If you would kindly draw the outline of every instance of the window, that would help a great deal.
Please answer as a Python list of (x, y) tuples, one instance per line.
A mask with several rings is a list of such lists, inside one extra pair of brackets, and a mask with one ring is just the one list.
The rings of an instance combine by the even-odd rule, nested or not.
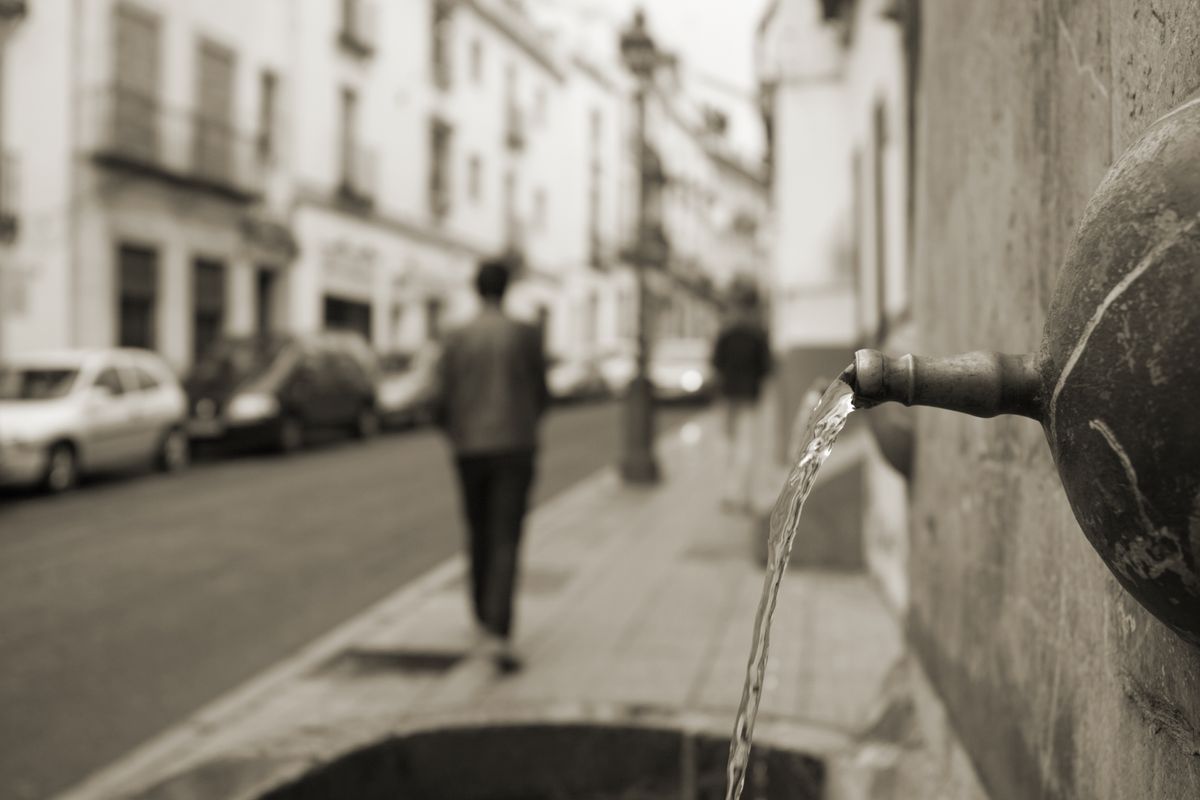
[(602, 197), (603, 170), (602, 149), (603, 117), (601, 110), (593, 107), (589, 116), (589, 131), (591, 155), (587, 204), (589, 243), (589, 261), (593, 266), (600, 267), (602, 260), (602, 248), (600, 226), (600, 220)]
[(438, 340), (441, 336), (443, 305), (441, 298), (435, 297), (429, 297), (425, 303), (426, 331), (426, 336), (428, 340)]
[(445, 89), (450, 88), (452, 77), (452, 55), (451, 16), (453, 0), (432, 0), (431, 43), (431, 64), (434, 84), (440, 88)]
[(594, 150), (599, 148), (603, 132), (603, 114), (601, 110), (597, 108), (593, 108), (590, 113), (589, 118), (589, 129), (592, 145)]
[(158, 150), (158, 88), (160, 52), (160, 27), (158, 17), (123, 3), (116, 6), (113, 49), (115, 85), (112, 99), (111, 144), (129, 157), (155, 162)]
[(193, 343), (194, 356), (198, 361), (219, 338), (222, 332), (224, 316), (225, 274), (224, 264), (218, 261), (206, 259), (195, 259), (193, 266)]
[(259, 157), (265, 161), (271, 161), (275, 155), (275, 121), (277, 98), (278, 78), (272, 70), (264, 70), (260, 76), (260, 92), (258, 149)]
[(331, 330), (346, 330), (359, 333), (368, 341), (372, 341), (372, 308), (370, 303), (340, 298), (326, 295), (324, 299), (324, 314), (325, 326)]
[(347, 186), (351, 185), (353, 173), (353, 165), (354, 151), (357, 140), (357, 111), (358, 99), (356, 91), (350, 88), (343, 88), (341, 92), (341, 134), (340, 171), (342, 184)]
[(517, 235), (518, 217), (516, 205), (516, 178), (514, 172), (510, 170), (505, 173), (503, 185), (503, 212), (507, 234), (511, 243), (515, 241)]
[(261, 334), (269, 334), (274, 328), (274, 315), (276, 275), (274, 270), (266, 268), (261, 268), (257, 271), (256, 286), (256, 330)]
[(125, 388), (116, 369), (111, 366), (102, 370), (96, 378), (94, 385), (105, 389), (115, 396), (124, 394)]
[(391, 344), (393, 349), (400, 347), (404, 339), (403, 335), (405, 312), (405, 306), (401, 303), (395, 303), (392, 308), (391, 321)]
[(522, 108), (519, 101), (518, 86), (518, 78), (516, 66), (510, 63), (506, 68), (505, 85), (505, 142), (510, 149), (518, 150), (523, 149), (525, 142), (525, 122)]
[(234, 55), (231, 50), (206, 39), (201, 39), (198, 50), (197, 89), (197, 109), (193, 142), (195, 171), (203, 177), (215, 180), (227, 181), (233, 178), (233, 156), (232, 118), (234, 82)]
[(547, 200), (545, 189), (538, 188), (534, 194), (534, 223), (538, 229), (544, 229), (546, 225)]
[(475, 202), (480, 201), (482, 194), (482, 177), (481, 173), (482, 169), (481, 160), (478, 155), (474, 155), (469, 159), (468, 166), (468, 191), (470, 199)]
[(153, 249), (129, 245), (120, 245), (118, 252), (118, 345), (125, 347), (155, 348), (155, 341), (158, 268), (158, 253)]
[(340, 9), (341, 18), (338, 39), (341, 46), (354, 55), (364, 57), (371, 55), (375, 48), (374, 30), (375, 26), (375, 6), (365, 0), (341, 0)]
[(544, 87), (539, 87), (535, 94), (535, 114), (536, 120), (539, 125), (545, 125), (547, 114), (547, 93)]
[(873, 174), (873, 208), (875, 248), (876, 290), (878, 325), (876, 332), (876, 340), (881, 343), (888, 335), (888, 296), (890, 289), (887, 278), (887, 239), (888, 235), (886, 215), (885, 192), (885, 155), (887, 140), (886, 109), (881, 101), (874, 107), (872, 164)]
[(436, 117), (430, 124), (430, 145), (431, 151), (429, 185), (430, 210), (434, 217), (440, 219), (450, 212), (451, 205), (450, 182), (449, 170), (452, 127)]
[(483, 83), (483, 45), (480, 40), (476, 39), (472, 41), (470, 52), (470, 69), (472, 81), (477, 84)]

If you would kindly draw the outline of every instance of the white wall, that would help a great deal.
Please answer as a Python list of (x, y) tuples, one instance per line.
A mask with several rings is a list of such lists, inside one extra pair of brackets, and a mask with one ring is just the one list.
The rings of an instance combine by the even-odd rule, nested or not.
[(42, 347), (61, 347), (69, 343), (72, 325), (70, 303), (71, 174), (70, 169), (72, 103), (69, 89), (73, 64), (71, 44), (71, 3), (65, 0), (32, 4), (29, 15), (15, 27), (7, 42), (4, 70), (3, 147), (12, 158), (13, 173), (3, 178), (15, 187), (13, 203), (19, 229), (12, 245), (0, 245), (0, 354)]
[[(908, 304), (906, 254), (906, 108), (903, 51), (899, 26), (884, 15), (883, 0), (862, 0), (855, 4), (853, 20), (831, 24), (821, 22), (818, 0), (782, 0), (760, 43), (760, 75), (774, 88), (774, 249), (773, 337), (779, 349), (850, 347), (878, 331), (879, 255), (882, 249), (887, 314), (898, 315)], [(907, 495), (905, 482), (872, 446), (863, 458), (867, 495), (864, 517), (864, 547), (868, 568), (892, 603), (900, 609), (907, 604)], [(875, 108), (884, 108), (887, 138), (882, 150), (883, 188), (877, 204)], [(877, 209), (883, 208), (885, 240), (879, 249)]]

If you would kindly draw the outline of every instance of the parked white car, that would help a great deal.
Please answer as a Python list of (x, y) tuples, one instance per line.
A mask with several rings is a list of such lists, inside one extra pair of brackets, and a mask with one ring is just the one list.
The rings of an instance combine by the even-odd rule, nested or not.
[(649, 378), (654, 387), (656, 398), (663, 401), (706, 400), (711, 396), (714, 385), (714, 372), (710, 359), (712, 345), (709, 341), (697, 338), (669, 338), (656, 341), (652, 348), (649, 369)]
[(82, 474), (153, 463), (169, 472), (188, 466), (189, 448), (185, 426), (187, 405), (184, 393), (170, 367), (156, 354), (137, 349), (93, 349), (22, 355), (0, 362), (0, 485), (40, 486), (57, 493), (74, 487)]
[[(647, 367), (648, 378), (653, 386), (656, 399), (662, 401), (703, 401), (711, 397), (715, 384), (715, 376), (710, 360), (711, 343), (704, 339), (692, 338), (668, 338), (653, 342), (650, 351), (650, 361)], [(630, 344), (609, 353), (601, 362), (600, 369), (610, 392), (618, 396), (623, 395), (636, 375), (636, 356)]]
[(436, 374), (441, 352), (440, 347), (434, 343), (427, 343), (412, 354), (395, 353), (380, 358), (380, 378), (376, 389), (377, 407), (385, 424), (393, 427), (418, 425), (432, 420), (437, 397), (438, 383)]

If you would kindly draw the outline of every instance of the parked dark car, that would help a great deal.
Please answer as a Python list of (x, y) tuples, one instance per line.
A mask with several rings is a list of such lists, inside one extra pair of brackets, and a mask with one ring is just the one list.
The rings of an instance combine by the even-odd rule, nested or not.
[(286, 453), (300, 449), (315, 429), (343, 429), (363, 439), (376, 434), (380, 426), (376, 400), (377, 368), (373, 352), (360, 335), (340, 332), (327, 332), (313, 335), (234, 338), (220, 340), (194, 366), (185, 382), (189, 412), (188, 432), (194, 441), (224, 441), (238, 446), (265, 447)]

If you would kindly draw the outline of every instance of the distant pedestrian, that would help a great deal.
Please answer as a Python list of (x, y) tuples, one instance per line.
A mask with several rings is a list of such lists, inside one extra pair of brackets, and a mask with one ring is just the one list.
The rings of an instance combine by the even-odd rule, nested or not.
[(471, 597), (483, 648), (503, 672), (520, 668), (520, 662), (512, 645), (513, 607), (521, 533), (535, 471), (538, 422), (548, 402), (542, 336), (537, 327), (514, 321), (501, 310), (510, 275), (509, 263), (498, 259), (482, 262), (475, 283), (483, 308), (470, 323), (446, 335), (440, 365), (440, 421), (453, 447), (469, 534), (471, 571)]
[(712, 363), (719, 377), (718, 391), (724, 406), (728, 464), (722, 504), (728, 510), (752, 511), (753, 471), (756, 439), (759, 431), (758, 408), (762, 385), (771, 370), (771, 354), (767, 332), (762, 324), (758, 292), (751, 285), (737, 285), (732, 293), (729, 315), (713, 346)]

